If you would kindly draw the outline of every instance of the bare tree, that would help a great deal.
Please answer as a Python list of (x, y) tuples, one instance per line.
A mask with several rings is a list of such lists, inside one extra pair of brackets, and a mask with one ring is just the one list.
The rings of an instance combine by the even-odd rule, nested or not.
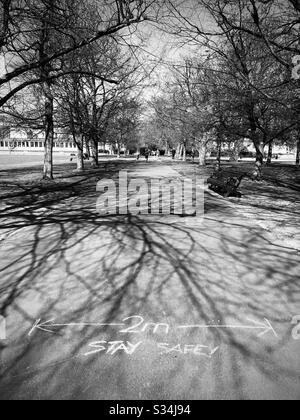
[[(44, 66), (50, 65), (52, 69), (51, 75), (55, 77), (59, 76), (60, 63), (66, 55), (91, 44), (102, 38), (117, 35), (131, 26), (147, 20), (156, 19), (160, 3), (152, 0), (133, 0), (129, 2), (127, 0), (103, 1), (94, 0), (87, 3), (76, 0), (65, 0), (57, 6), (53, 5), (51, 19), (47, 20), (48, 30), (52, 32), (57, 40), (51, 52), (41, 60), (36, 53), (36, 45), (40, 39), (41, 23), (45, 22), (45, 9), (49, 8), (49, 3), (45, 0), (15, 0), (5, 1), (1, 0), (1, 17), (4, 24), (1, 33), (0, 51), (11, 64), (4, 74), (0, 76), (0, 87), (2, 91), (0, 98), (0, 108), (17, 93), (28, 86), (43, 82), (40, 76), (33, 77), (32, 72)], [(117, 13), (121, 5), (126, 5), (121, 13)], [(10, 86), (14, 85), (12, 89), (6, 89)], [(24, 76), (25, 80), (19, 77)]]
[[(108, 38), (97, 42), (93, 47), (82, 49), (80, 54), (75, 54), (70, 65), (78, 70), (78, 74), (67, 75), (56, 84), (55, 94), (57, 103), (57, 111), (59, 124), (70, 132), (78, 148), (78, 169), (83, 170), (83, 137), (87, 148), (91, 153), (93, 167), (98, 167), (98, 144), (105, 145), (109, 143), (111, 121), (116, 119), (123, 111), (119, 103), (128, 102), (128, 97), (143, 79), (140, 69), (140, 65), (113, 40)], [(102, 72), (109, 76), (110, 80), (99, 77)], [(114, 77), (116, 82), (111, 81)], [(126, 125), (123, 120), (125, 130)]]
[(93, 44), (99, 40), (111, 37), (115, 39), (125, 33), (129, 27), (137, 24), (145, 20), (156, 19), (159, 6), (152, 0), (128, 0), (102, 1), (92, 0), (87, 3), (78, 1), (65, 0), (61, 2), (46, 0), (12, 0), (1, 2), (1, 13), (0, 17), (3, 24), (0, 40), (0, 50), (5, 61), (10, 64), (5, 67), (5, 71), (0, 77), (0, 108), (6, 104), (20, 92), (29, 87), (39, 84), (43, 86), (43, 93), (45, 101), (45, 156), (43, 176), (47, 179), (53, 179), (53, 165), (52, 156), (54, 128), (54, 108), (53, 83), (64, 75), (77, 73), (67, 65), (71, 54)]
[[(210, 23), (209, 28), (206, 28), (195, 10), (193, 14), (187, 13), (184, 7), (177, 7), (170, 1), (170, 7), (176, 21), (173, 32), (178, 34), (180, 40), (194, 45), (198, 45), (205, 61), (215, 63), (213, 70), (220, 75), (219, 79), (221, 88), (217, 90), (227, 102), (230, 112), (221, 106), (220, 122), (231, 135), (252, 139), (257, 155), (256, 169), (253, 175), (259, 179), (264, 159), (264, 149), (267, 145), (294, 128), (297, 123), (295, 119), (291, 118), (295, 111), (291, 91), (292, 81), (290, 72), (292, 52), (297, 52), (298, 34), (294, 26), (296, 21), (290, 21), (290, 14), (294, 16), (295, 10), (290, 8), (285, 16), (286, 21), (278, 16), (284, 6), (279, 2), (274, 9), (273, 2), (260, 2), (250, 1), (251, 5), (243, 0), (237, 2), (222, 0), (215, 0), (211, 1), (199, 0), (200, 10), (205, 11)], [(252, 28), (259, 25), (273, 39), (277, 39), (278, 49), (261, 34), (257, 37), (251, 32), (240, 29), (244, 24)], [(278, 26), (283, 22), (292, 22), (292, 27), (285, 31), (278, 34)], [(211, 74), (204, 76), (204, 81), (215, 86)], [(255, 9), (255, 3), (260, 3), (260, 10)]]

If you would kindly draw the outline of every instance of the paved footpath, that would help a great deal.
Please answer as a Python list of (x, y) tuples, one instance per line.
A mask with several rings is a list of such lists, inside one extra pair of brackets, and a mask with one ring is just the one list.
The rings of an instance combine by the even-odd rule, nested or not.
[[(104, 174), (67, 195), (53, 194), (36, 206), (28, 197), (23, 200), (23, 210), (19, 209), (11, 197), (6, 213), (11, 215), (3, 220), (0, 236), (0, 309), (6, 320), (6, 339), (0, 338), (0, 398), (99, 399), (223, 399), (242, 398), (300, 399), (300, 329), (295, 318), (300, 314), (299, 252), (292, 247), (277, 245), (270, 234), (252, 219), (251, 223), (232, 203), (205, 192), (205, 217), (153, 216), (99, 216), (95, 211), (97, 197), (96, 183)], [(128, 169), (131, 177), (182, 179), (175, 163), (151, 162), (149, 166), (141, 162), (137, 164), (111, 164), (106, 167), (117, 178), (119, 168)]]

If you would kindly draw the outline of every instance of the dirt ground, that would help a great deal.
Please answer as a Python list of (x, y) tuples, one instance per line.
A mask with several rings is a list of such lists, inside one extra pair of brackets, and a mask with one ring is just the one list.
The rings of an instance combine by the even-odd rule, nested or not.
[[(188, 178), (206, 179), (212, 171), (211, 167), (201, 169), (196, 165), (164, 160), (145, 162), (120, 161), (104, 163), (99, 169), (80, 174), (72, 171), (73, 165), (56, 166), (54, 183), (37, 182), (40, 176), (39, 167), (0, 170), (1, 201), (0, 250), (0, 313), (6, 321), (6, 339), (0, 337), (0, 399), (226, 399), (300, 399), (300, 289), (299, 274), (300, 176), (297, 167), (280, 165), (265, 169), (263, 182), (257, 183), (247, 179), (241, 186), (242, 198), (226, 200), (203, 187), (205, 216), (147, 215), (99, 215), (95, 209), (99, 194), (96, 190), (97, 181), (107, 178), (117, 179), (119, 171), (128, 171), (130, 178), (177, 180)], [(226, 173), (239, 173), (250, 170), (247, 165), (225, 164)]]

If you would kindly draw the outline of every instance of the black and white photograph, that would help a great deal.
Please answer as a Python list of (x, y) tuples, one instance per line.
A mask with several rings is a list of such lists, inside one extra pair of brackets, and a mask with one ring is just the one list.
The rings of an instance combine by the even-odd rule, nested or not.
[(97, 400), (100, 414), (107, 418), (128, 416), (133, 418), (188, 417), (199, 413), (199, 402), (233, 400), (300, 400), (300, 0), (0, 0), (0, 400)]

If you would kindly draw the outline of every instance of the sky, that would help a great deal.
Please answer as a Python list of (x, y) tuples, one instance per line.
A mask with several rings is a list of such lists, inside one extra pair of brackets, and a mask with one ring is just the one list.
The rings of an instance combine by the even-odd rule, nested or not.
[[(193, 54), (197, 54), (197, 47), (188, 45), (179, 45), (181, 39), (162, 30), (162, 26), (148, 22), (144, 22), (138, 25), (137, 30), (129, 37), (124, 39), (129, 43), (139, 47), (138, 58), (145, 71), (150, 73), (148, 84), (143, 90), (141, 94), (145, 100), (150, 99), (153, 95), (158, 94), (162, 83), (167, 80), (169, 71), (168, 64), (180, 64), (186, 56)], [(181, 4), (181, 11), (198, 24), (206, 25), (208, 20), (201, 11), (198, 15), (194, 6), (195, 0), (178, 0)], [(5, 74), (4, 62), (2, 57), (0, 57), (0, 75)], [(164, 16), (165, 27), (169, 26), (173, 18)], [(154, 73), (150, 71), (156, 66)]]
[[(162, 84), (170, 78), (170, 66), (175, 65), (183, 65), (184, 59), (192, 55), (201, 56), (203, 51), (199, 44), (187, 42), (187, 40), (171, 34), (170, 31), (171, 24), (174, 23), (174, 17), (166, 17), (164, 20), (165, 25), (159, 25), (145, 22), (139, 25), (136, 35), (133, 35), (132, 42), (140, 45), (140, 49), (141, 59), (145, 66), (151, 69), (154, 64), (157, 64), (156, 70), (151, 76), (151, 83), (156, 84), (158, 86), (146, 88), (143, 93), (146, 100), (156, 93), (159, 94), (159, 90)], [(210, 30), (213, 26), (208, 16), (196, 6), (197, 0), (177, 0), (181, 3), (180, 10), (185, 16), (195, 24), (199, 26), (203, 29)], [(138, 41), (142, 38), (147, 40), (145, 43)]]

